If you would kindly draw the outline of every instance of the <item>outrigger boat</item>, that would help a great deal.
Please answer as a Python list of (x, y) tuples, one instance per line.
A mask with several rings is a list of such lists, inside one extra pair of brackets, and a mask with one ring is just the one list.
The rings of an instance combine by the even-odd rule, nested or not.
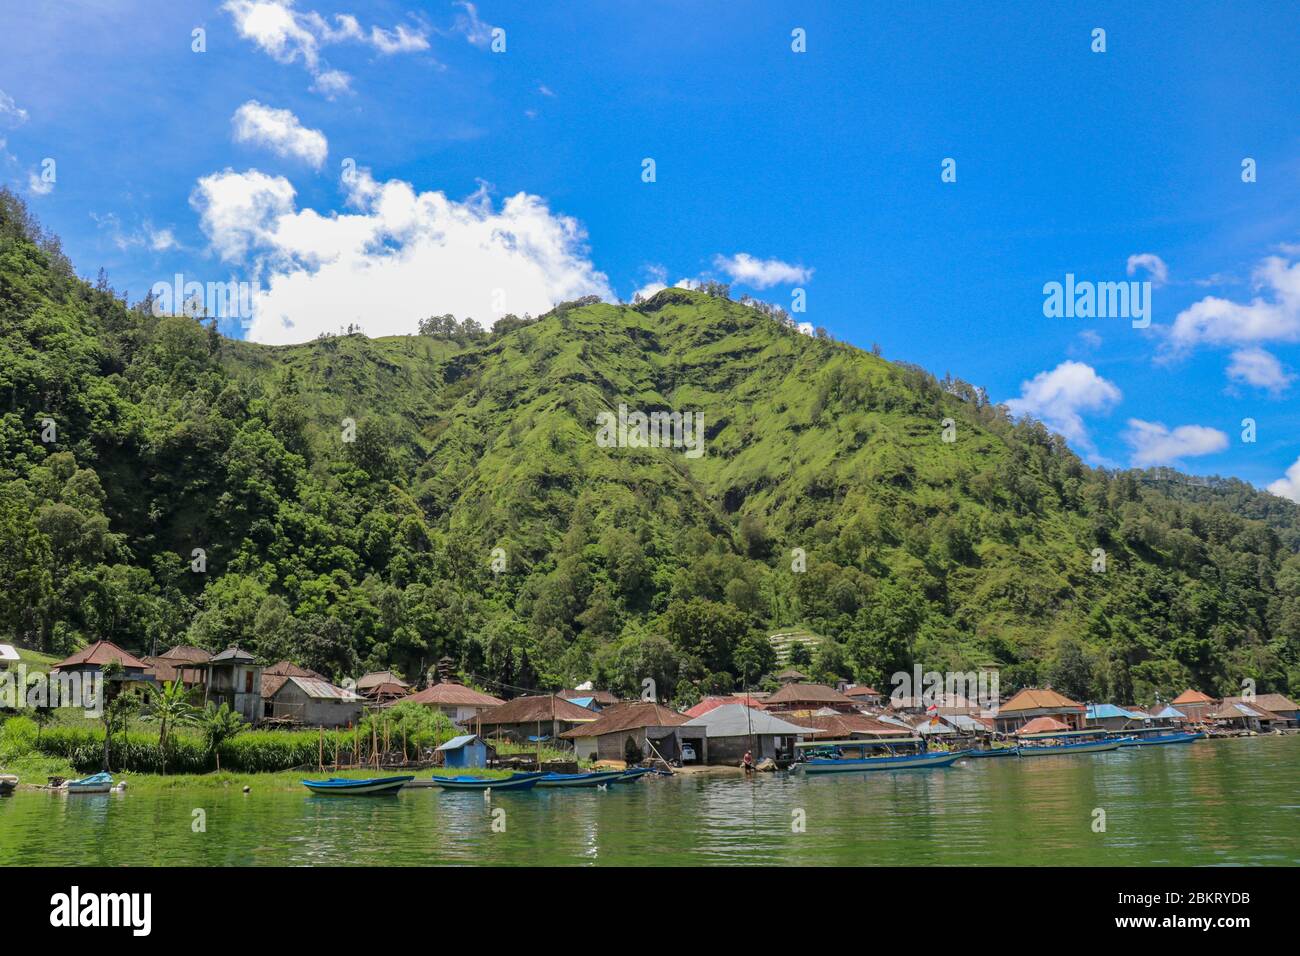
[(633, 767), (619, 773), (616, 779), (621, 782), (628, 782), (636, 780), (645, 775), (658, 772), (652, 768), (644, 767)]
[(110, 792), (113, 786), (113, 779), (110, 773), (101, 772), (81, 779), (65, 782), (60, 789), (71, 794), (100, 794)]
[(13, 793), (19, 782), (19, 777), (12, 775), (0, 775), (0, 796), (7, 796)]
[(1040, 734), (1032, 734), (1022, 738), (1016, 749), (1019, 756), (1024, 757), (1094, 753), (1118, 750), (1126, 738), (1117, 739), (1105, 738), (1105, 731), (1085, 730), (1081, 731), (1050, 731)]
[[(835, 756), (812, 756), (797, 762), (794, 768), (810, 774), (821, 773), (917, 769), (949, 766), (968, 755), (968, 751), (916, 751), (908, 753), (897, 753), (899, 749), (919, 748), (924, 742), (918, 738), (894, 738), (875, 740), (818, 741), (796, 744), (796, 750), (802, 749), (816, 753), (831, 753)], [(882, 749), (884, 753), (868, 757), (868, 751)], [(856, 758), (845, 754), (857, 753)]]
[(448, 790), (494, 791), (503, 790), (521, 790), (530, 789), (536, 785), (545, 774), (540, 772), (523, 773), (517, 772), (508, 778), (492, 778), (466, 775), (453, 777), (433, 775), (432, 779), (435, 785)]
[(1168, 732), (1170, 733), (1142, 735), (1120, 739), (1120, 746), (1125, 747), (1133, 747), (1157, 745), (1187, 743), (1208, 737), (1205, 732)]
[(623, 777), (624, 771), (614, 770), (567, 774), (557, 773), (547, 773), (537, 781), (536, 786), (546, 788), (583, 787), (594, 787), (604, 784), (611, 783)]
[(301, 780), (302, 784), (315, 794), (330, 795), (384, 795), (395, 794), (404, 786), (415, 779), (413, 775), (379, 778), (350, 779), (344, 778), (332, 778), (322, 781)]
[(970, 758), (985, 758), (1011, 756), (1017, 756), (1017, 747), (1013, 746), (1004, 747), (977, 749), (971, 749), (964, 752), (963, 756)]

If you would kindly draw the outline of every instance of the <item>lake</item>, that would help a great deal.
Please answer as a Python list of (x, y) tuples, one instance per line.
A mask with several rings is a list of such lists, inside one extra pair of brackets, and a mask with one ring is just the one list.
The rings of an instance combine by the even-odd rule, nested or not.
[[(501, 865), (698, 865), (702, 864), (855, 865), (1097, 865), (1300, 864), (1300, 735), (1208, 741), (1086, 755), (965, 761), (946, 769), (824, 775), (770, 774), (748, 781), (732, 775), (677, 775), (595, 790), (537, 790), (493, 796), (416, 788), (388, 798), (318, 797), (296, 792), (142, 792), (76, 797), (25, 791), (0, 801), (0, 866), (51, 865)], [(206, 814), (206, 833), (191, 829), (196, 808)], [(1093, 832), (1097, 809), (1105, 810), (1105, 832)]]

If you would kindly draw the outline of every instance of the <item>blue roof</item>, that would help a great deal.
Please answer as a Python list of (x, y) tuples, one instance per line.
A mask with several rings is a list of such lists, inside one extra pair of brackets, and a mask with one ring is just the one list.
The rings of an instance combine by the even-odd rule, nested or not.
[(578, 706), (590, 709), (594, 701), (594, 697), (585, 697), (567, 698), (569, 702), (578, 705)]
[(1100, 704), (1089, 704), (1086, 709), (1086, 720), (1111, 718), (1146, 719), (1146, 715), (1139, 714), (1125, 710), (1115, 705), (1107, 703)]
[(1164, 719), (1177, 718), (1186, 718), (1185, 714), (1171, 706), (1167, 706), (1159, 712), (1153, 715), (1156, 718)]
[(436, 748), (437, 751), (447, 751), (459, 749), (478, 739), (475, 734), (457, 736), (453, 738)]

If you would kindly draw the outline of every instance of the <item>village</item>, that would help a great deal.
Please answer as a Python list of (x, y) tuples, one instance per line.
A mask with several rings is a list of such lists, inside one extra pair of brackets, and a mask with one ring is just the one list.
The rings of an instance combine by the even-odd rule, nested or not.
[[(954, 692), (905, 697), (842, 681), (835, 686), (813, 682), (792, 666), (774, 674), (776, 689), (709, 696), (681, 712), (654, 700), (625, 700), (588, 684), (547, 694), (495, 695), (462, 683), (448, 658), (431, 671), (426, 686), (416, 687), (392, 671), (371, 672), (339, 687), (319, 673), (286, 660), (267, 665), (237, 646), (215, 653), (184, 645), (142, 659), (102, 639), (51, 666), (51, 675), (110, 676), (122, 690), (139, 691), (143, 708), (161, 688), (179, 686), (194, 705), (226, 708), (254, 730), (318, 730), (322, 741), (316, 761), (294, 769), (434, 769), (454, 776), (477, 770), (509, 771), (520, 786), (549, 773), (557, 785), (597, 784), (634, 769), (662, 773), (866, 770), (950, 765), (961, 758), (1086, 753), (1162, 743), (1182, 743), (1217, 737), (1300, 732), (1300, 705), (1280, 694), (1215, 698), (1193, 688), (1147, 707), (1072, 700), (1049, 688), (1023, 688), (997, 707), (982, 706)], [(416, 706), (446, 717), (447, 733), (424, 753), (402, 741), (400, 755), (386, 728), (380, 744), (379, 722), (398, 705)], [(355, 731), (369, 717), (373, 743), (359, 739), (340, 761), (337, 732)], [(19, 655), (0, 645), (0, 669), (11, 666)], [(324, 732), (334, 732), (333, 753), (327, 753)], [(484, 776), (481, 782), (502, 788), (501, 777)], [(470, 787), (478, 778), (468, 773), (460, 783)]]

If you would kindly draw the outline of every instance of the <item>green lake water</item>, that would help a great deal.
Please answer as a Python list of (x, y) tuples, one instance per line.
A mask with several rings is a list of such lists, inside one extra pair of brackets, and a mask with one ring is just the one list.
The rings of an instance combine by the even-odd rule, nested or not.
[[(45, 865), (554, 865), (842, 864), (847, 865), (1127, 865), (1300, 864), (1300, 735), (1200, 742), (1089, 755), (966, 761), (945, 769), (808, 776), (782, 773), (754, 778), (709, 775), (650, 778), (606, 790), (537, 790), (492, 796), (417, 788), (386, 798), (319, 797), (289, 792), (136, 793), (75, 797), (26, 791), (0, 801), (0, 866)], [(195, 808), (206, 812), (206, 832), (194, 833), (191, 824)], [(1105, 810), (1106, 832), (1093, 832), (1094, 810)]]

